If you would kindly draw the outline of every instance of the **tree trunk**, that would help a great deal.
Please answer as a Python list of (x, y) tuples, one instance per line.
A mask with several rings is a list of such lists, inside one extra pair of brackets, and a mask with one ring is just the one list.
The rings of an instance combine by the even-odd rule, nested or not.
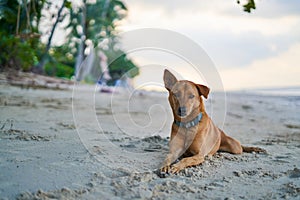
[(107, 12), (109, 7), (110, 1), (111, 0), (106, 0), (104, 4), (102, 15), (103, 20), (105, 17), (106, 19)]
[(20, 14), (21, 6), (19, 3), (18, 8), (18, 13), (17, 18), (16, 31), (16, 35), (20, 34), (19, 33), (19, 29), (20, 19)]
[(48, 40), (45, 51), (41, 58), (40, 62), (34, 67), (33, 72), (39, 73), (43, 73), (44, 71), (44, 65), (46, 64), (49, 50), (50, 50), (53, 37), (55, 30), (58, 24), (61, 20), (61, 16), (63, 9), (65, 6), (65, 4), (66, 0), (64, 0), (60, 8), (59, 8), (56, 20), (52, 27), (50, 35), (48, 39)]
[(86, 45), (85, 46), (86, 36), (86, 0), (84, 0), (83, 3), (81, 15), (81, 22), (82, 32), (80, 36), (80, 41), (78, 49), (77, 58), (76, 56), (75, 70), (75, 74), (76, 80), (80, 81), (79, 80), (81, 76), (80, 75), (81, 71), (80, 69), (81, 65), (83, 62), (85, 57), (84, 54), (85, 49)]

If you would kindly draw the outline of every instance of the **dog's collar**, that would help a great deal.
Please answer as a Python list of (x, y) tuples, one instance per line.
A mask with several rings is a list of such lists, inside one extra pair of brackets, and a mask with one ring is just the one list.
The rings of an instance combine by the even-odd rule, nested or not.
[(201, 121), (202, 117), (202, 113), (200, 112), (198, 116), (191, 121), (187, 122), (182, 122), (174, 120), (174, 122), (177, 126), (181, 127), (188, 128), (192, 127), (196, 125)]

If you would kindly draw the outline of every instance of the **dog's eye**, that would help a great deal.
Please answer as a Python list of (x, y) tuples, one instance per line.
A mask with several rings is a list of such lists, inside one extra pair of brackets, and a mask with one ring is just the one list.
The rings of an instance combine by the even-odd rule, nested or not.
[(180, 93), (174, 93), (173, 95), (177, 98), (181, 97), (180, 96)]
[(192, 99), (196, 96), (192, 94), (190, 96), (189, 94), (189, 99)]

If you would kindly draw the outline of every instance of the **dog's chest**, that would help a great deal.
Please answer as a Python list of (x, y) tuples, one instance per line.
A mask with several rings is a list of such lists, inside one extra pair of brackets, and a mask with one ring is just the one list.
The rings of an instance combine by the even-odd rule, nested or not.
[(195, 138), (197, 134), (197, 128), (195, 127), (191, 127), (193, 128), (180, 128), (179, 127), (178, 132), (182, 137), (184, 141), (183, 140), (184, 145), (184, 149), (189, 149), (195, 140)]

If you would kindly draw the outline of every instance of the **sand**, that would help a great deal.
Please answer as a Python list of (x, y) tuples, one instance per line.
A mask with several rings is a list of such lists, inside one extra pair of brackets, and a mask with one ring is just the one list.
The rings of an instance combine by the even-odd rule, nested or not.
[(258, 95), (244, 92), (227, 93), (224, 101), (224, 93), (213, 93), (206, 102), (208, 111), (219, 126), (223, 128), (227, 134), (240, 140), (243, 145), (258, 146), (267, 150), (268, 154), (251, 154), (233, 155), (226, 153), (218, 153), (199, 166), (186, 169), (178, 174), (160, 178), (156, 172), (168, 151), (168, 139), (172, 118), (166, 94), (150, 93), (137, 91), (133, 94), (117, 93), (100, 93), (95, 86), (76, 86), (74, 91), (70, 89), (23, 88), (9, 85), (5, 83), (0, 85), (0, 199), (196, 199), (300, 199), (300, 97)]

